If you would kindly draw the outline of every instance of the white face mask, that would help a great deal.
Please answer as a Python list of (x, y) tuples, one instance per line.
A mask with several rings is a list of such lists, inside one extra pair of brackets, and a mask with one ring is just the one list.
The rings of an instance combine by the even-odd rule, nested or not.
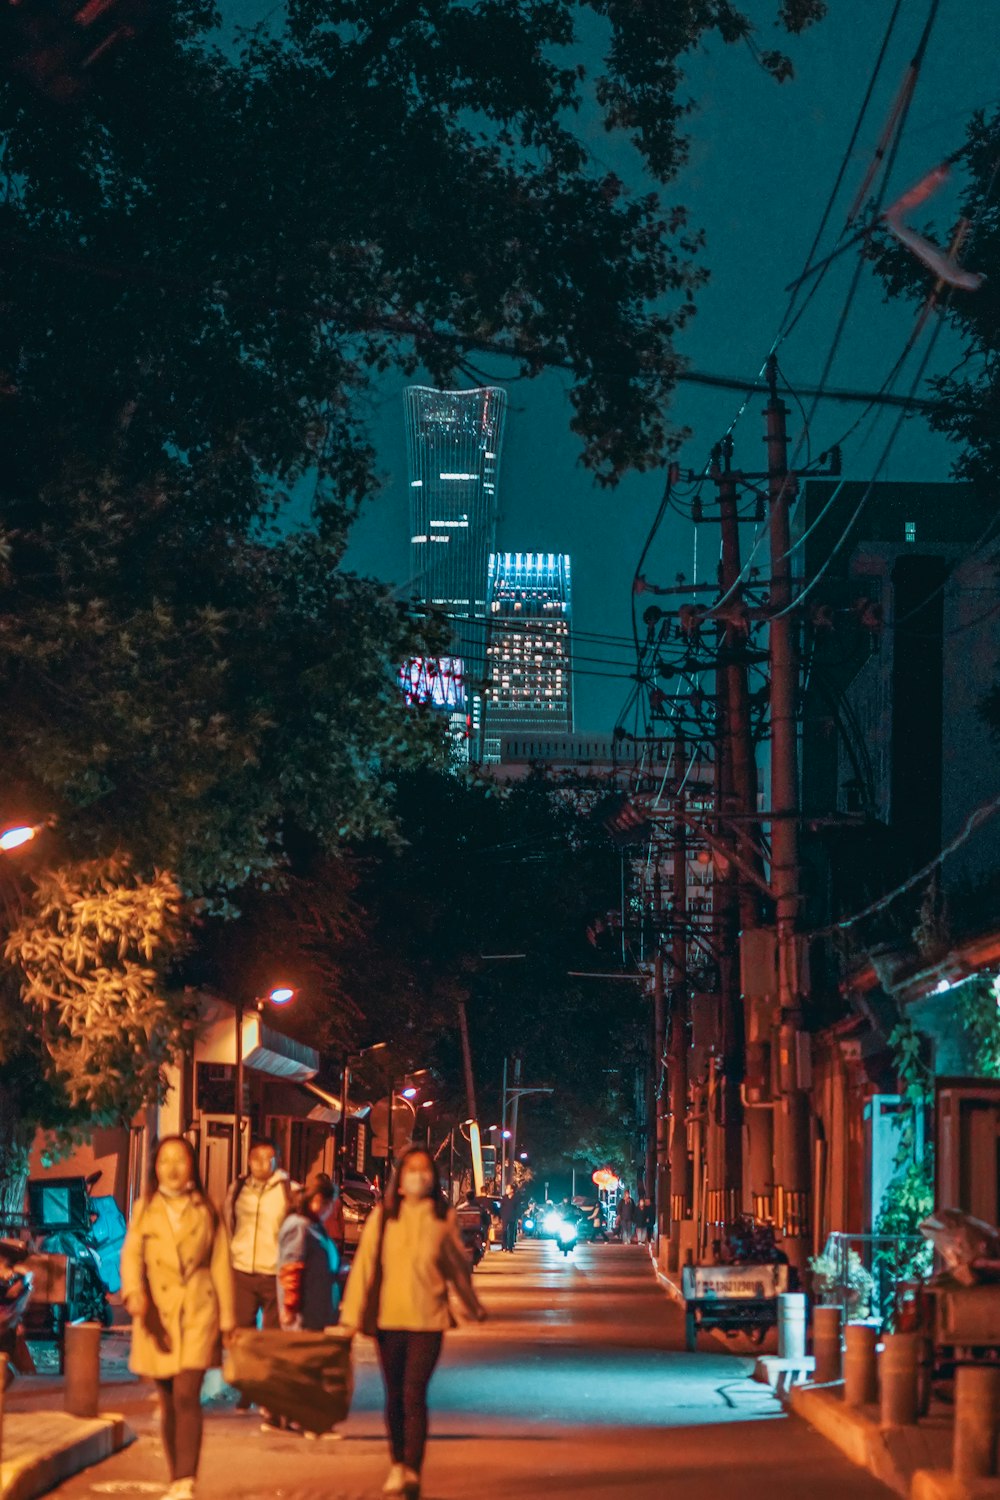
[(412, 1169), (404, 1172), (401, 1177), (400, 1184), (400, 1190), (404, 1197), (416, 1199), (428, 1197), (432, 1192), (434, 1184), (433, 1174), (426, 1170)]

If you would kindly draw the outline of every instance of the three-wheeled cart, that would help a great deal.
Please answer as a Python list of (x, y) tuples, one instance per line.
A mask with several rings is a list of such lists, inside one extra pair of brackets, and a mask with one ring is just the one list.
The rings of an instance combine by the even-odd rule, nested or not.
[(696, 1350), (698, 1330), (703, 1329), (720, 1329), (727, 1333), (739, 1330), (759, 1334), (760, 1339), (778, 1322), (778, 1296), (789, 1289), (789, 1266), (781, 1263), (690, 1264), (682, 1269), (682, 1290), (685, 1301), (685, 1341), (688, 1352)]

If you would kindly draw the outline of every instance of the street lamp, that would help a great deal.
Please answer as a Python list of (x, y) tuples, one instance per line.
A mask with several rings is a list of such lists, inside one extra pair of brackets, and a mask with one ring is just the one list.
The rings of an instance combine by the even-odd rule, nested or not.
[(367, 1055), (387, 1048), (389, 1043), (381, 1041), (344, 1055), (342, 1067), (341, 1108), (338, 1130), (337, 1155), (338, 1184), (343, 1187), (345, 1172), (347, 1137), (348, 1096), (352, 1065), (360, 1061)]
[[(243, 1056), (243, 1030), (245, 1010), (244, 1002), (241, 998), (234, 1001), (235, 1039), (234, 1156), (236, 1169), (235, 1176), (240, 1177), (243, 1169), (243, 1152), (242, 1148), (243, 1122), (244, 1069)], [(293, 987), (283, 984), (274, 987), (264, 996), (256, 997), (254, 1005), (259, 1012), (267, 1002), (280, 1007), (292, 1001), (298, 991)]]
[(22, 825), (6, 828), (0, 836), (0, 849), (4, 852), (10, 852), (20, 847), (34, 839), (39, 830), (37, 827)]

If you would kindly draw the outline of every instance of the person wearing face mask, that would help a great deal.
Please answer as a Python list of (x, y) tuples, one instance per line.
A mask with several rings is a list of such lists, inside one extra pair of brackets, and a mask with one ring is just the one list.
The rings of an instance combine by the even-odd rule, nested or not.
[(382, 1493), (418, 1498), (428, 1425), (427, 1391), (441, 1352), (444, 1332), (452, 1323), (448, 1302), (448, 1287), (452, 1285), (471, 1318), (481, 1322), (487, 1316), (473, 1289), (455, 1213), (444, 1196), (434, 1161), (425, 1149), (413, 1146), (402, 1157), (384, 1199), (367, 1220), (345, 1291), (340, 1324), (353, 1331), (360, 1330), (375, 1336), (386, 1390), (386, 1423), (393, 1463)]
[(133, 1320), (130, 1366), (135, 1374), (155, 1380), (160, 1400), (162, 1441), (170, 1472), (169, 1500), (193, 1500), (202, 1436), (201, 1389), (205, 1371), (220, 1362), (220, 1340), (235, 1328), (234, 1290), (226, 1229), (200, 1187), (194, 1150), (183, 1136), (164, 1137), (156, 1151), (147, 1191), (137, 1205), (123, 1245), (121, 1267), (123, 1301)]

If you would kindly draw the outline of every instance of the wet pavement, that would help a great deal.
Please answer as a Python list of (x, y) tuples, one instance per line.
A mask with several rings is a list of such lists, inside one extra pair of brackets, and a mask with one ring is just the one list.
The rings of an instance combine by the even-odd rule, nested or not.
[[(659, 1288), (644, 1250), (616, 1245), (583, 1247), (567, 1260), (549, 1243), (522, 1243), (512, 1257), (494, 1252), (475, 1275), (478, 1289), (491, 1314), (489, 1323), (448, 1334), (444, 1358), (432, 1386), (432, 1437), (425, 1470), (425, 1500), (467, 1500), (489, 1494), (551, 1500), (573, 1495), (602, 1500), (626, 1494), (640, 1500), (694, 1500), (738, 1496), (742, 1500), (874, 1500), (889, 1492), (849, 1463), (805, 1425), (784, 1415), (768, 1389), (750, 1380), (752, 1362), (708, 1341), (696, 1355), (683, 1352), (682, 1316)], [(227, 1399), (209, 1404), (199, 1495), (202, 1500), (239, 1496), (241, 1500), (366, 1500), (379, 1494), (388, 1465), (380, 1421), (381, 1387), (370, 1342), (357, 1341), (355, 1407), (338, 1441), (316, 1441), (260, 1431), (255, 1418), (237, 1414)], [(153, 1402), (143, 1388), (117, 1387), (139, 1441), (129, 1449), (57, 1489), (60, 1497), (159, 1494), (165, 1486)]]

